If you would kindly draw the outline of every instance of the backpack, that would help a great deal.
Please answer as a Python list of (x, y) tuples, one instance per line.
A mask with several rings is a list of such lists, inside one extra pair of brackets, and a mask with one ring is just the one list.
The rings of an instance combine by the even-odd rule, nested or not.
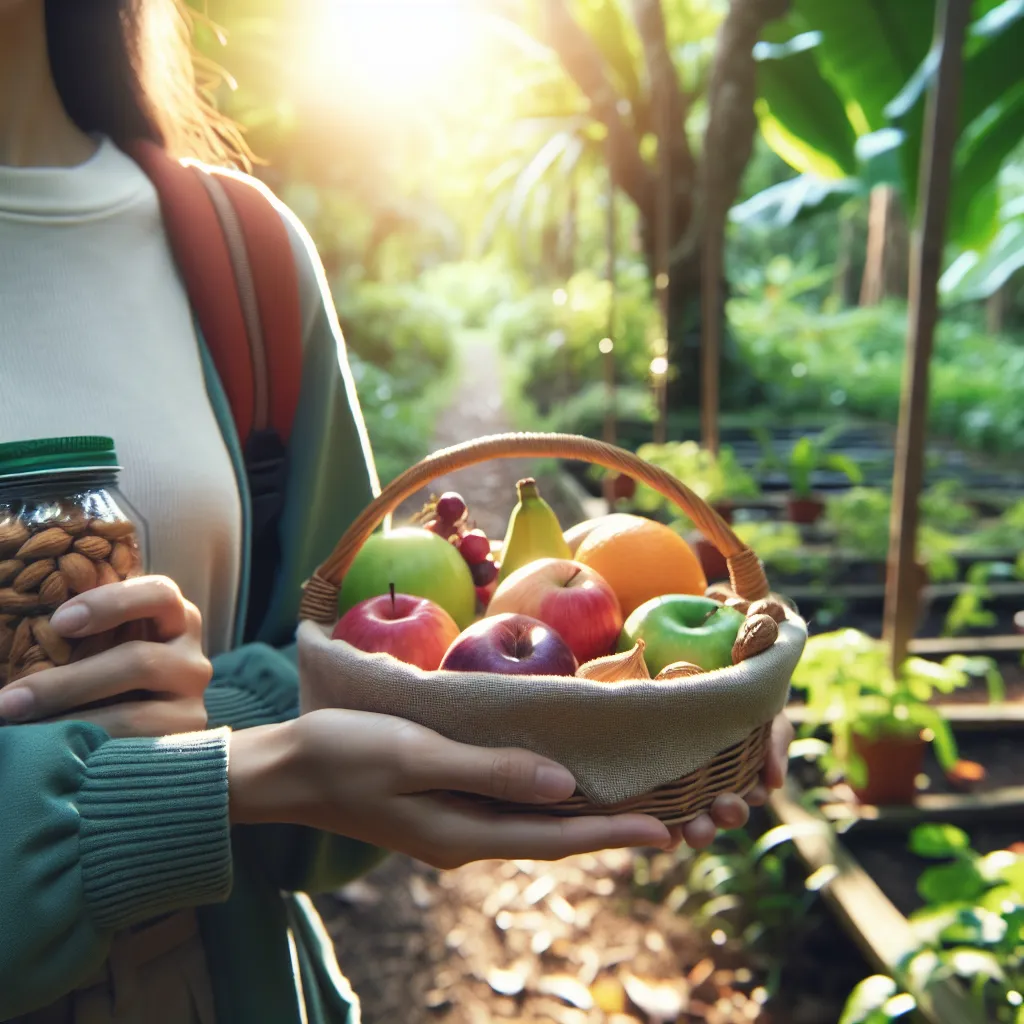
[(298, 402), (302, 367), (302, 325), (297, 271), (288, 232), (279, 212), (259, 185), (213, 168), (177, 161), (152, 141), (139, 141), (125, 148), (157, 188), (165, 230), (193, 311), (222, 384), (240, 442), (251, 503), (250, 585), (243, 639), (252, 640), (266, 614), (280, 558), (279, 528), (288, 476), (288, 442)]

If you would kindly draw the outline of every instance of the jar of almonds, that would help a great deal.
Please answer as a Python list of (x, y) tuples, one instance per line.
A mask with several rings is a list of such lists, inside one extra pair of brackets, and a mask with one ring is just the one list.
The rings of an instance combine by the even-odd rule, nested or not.
[(112, 439), (100, 437), (67, 437), (0, 444), (0, 686), (40, 670), (80, 660), (135, 637), (136, 625), (79, 640), (65, 640), (50, 627), (49, 620), (56, 608), (73, 596), (96, 587), (144, 574), (146, 561), (144, 523), (117, 490), (119, 468)]

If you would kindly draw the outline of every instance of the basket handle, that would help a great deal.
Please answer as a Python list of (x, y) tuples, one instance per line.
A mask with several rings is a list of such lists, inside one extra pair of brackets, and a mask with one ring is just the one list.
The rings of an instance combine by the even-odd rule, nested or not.
[(341, 583), (362, 545), (380, 525), (403, 501), (437, 478), (495, 458), (537, 458), (550, 457), (578, 460), (621, 472), (645, 484), (675, 503), (727, 560), (731, 581), (736, 593), (749, 601), (768, 596), (770, 589), (759, 559), (704, 500), (662, 468), (653, 466), (632, 453), (599, 440), (574, 435), (551, 433), (508, 433), (484, 437), (435, 452), (398, 476), (371, 502), (344, 533), (334, 550), (304, 587), (299, 616), (328, 626), (337, 619), (337, 601)]

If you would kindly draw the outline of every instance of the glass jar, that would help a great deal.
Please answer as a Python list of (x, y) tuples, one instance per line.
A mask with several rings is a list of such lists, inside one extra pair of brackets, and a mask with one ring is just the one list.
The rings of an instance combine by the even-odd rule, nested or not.
[(128, 640), (143, 638), (144, 629), (138, 623), (79, 640), (63, 639), (48, 624), (53, 612), (69, 598), (93, 588), (145, 574), (147, 561), (145, 523), (117, 489), (119, 468), (112, 439), (101, 437), (67, 437), (0, 444), (0, 686), (49, 667), (77, 661)]

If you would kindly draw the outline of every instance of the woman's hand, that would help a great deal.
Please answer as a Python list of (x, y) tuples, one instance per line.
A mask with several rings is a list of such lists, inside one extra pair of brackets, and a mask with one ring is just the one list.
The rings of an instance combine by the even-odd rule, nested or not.
[(501, 813), (452, 792), (488, 796), (520, 803), (540, 804), (567, 799), (575, 790), (575, 780), (565, 768), (526, 750), (469, 747), (401, 719), (360, 712), (329, 709), (310, 713), (290, 722), (233, 732), (229, 764), (231, 815), (234, 823), (289, 822), (336, 833), (409, 855), (445, 870), (473, 861), (496, 858), (549, 860), (608, 848), (638, 846), (669, 847), (670, 831), (657, 819), (641, 815), (565, 818), (517, 813)]
[(176, 584), (167, 578), (151, 576), (105, 585), (75, 597), (56, 610), (50, 624), (61, 637), (78, 640), (132, 623), (147, 623), (154, 640), (133, 640), (74, 663), (52, 668), (19, 679), (0, 690), (0, 719), (18, 723), (60, 719), (85, 720), (101, 726), (113, 736), (158, 736), (204, 729), (208, 723), (203, 697), (213, 671), (202, 651), (202, 620), (198, 609), (184, 598)]
[(785, 780), (788, 766), (788, 751), (794, 735), (794, 728), (783, 711), (774, 719), (765, 765), (762, 771), (760, 783), (744, 798), (731, 794), (722, 795), (715, 800), (709, 814), (702, 815), (683, 826), (672, 830), (673, 838), (695, 849), (703, 849), (713, 841), (718, 829), (736, 829), (745, 826), (749, 817), (750, 807), (760, 806), (766, 803), (771, 790), (781, 788)]

